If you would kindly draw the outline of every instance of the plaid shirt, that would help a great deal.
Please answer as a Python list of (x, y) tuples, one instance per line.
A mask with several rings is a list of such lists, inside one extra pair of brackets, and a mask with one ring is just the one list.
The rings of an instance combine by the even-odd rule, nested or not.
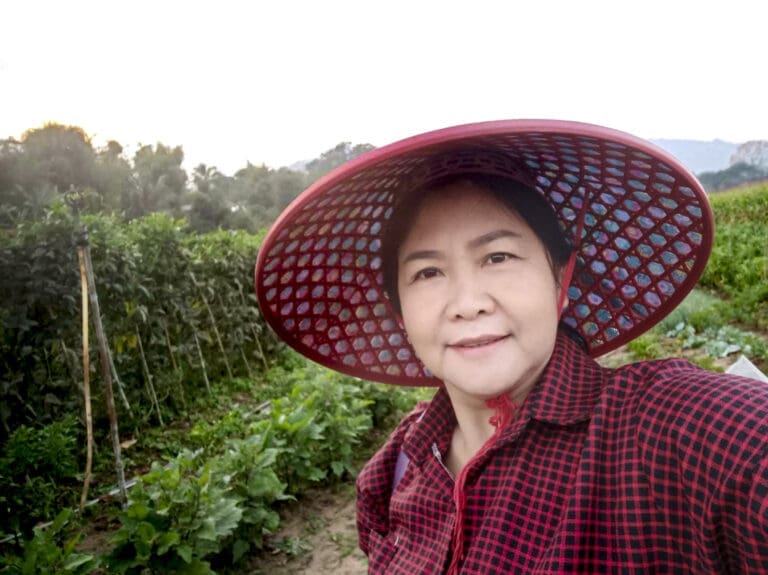
[[(504, 573), (699, 573), (768, 573), (768, 385), (751, 380), (703, 371), (683, 360), (645, 362), (613, 370), (601, 368), (566, 336), (560, 334), (552, 358), (534, 390), (506, 427), (496, 434), (493, 444), (470, 462), (464, 486), (457, 488), (442, 460), (448, 451), (455, 419), (448, 396), (442, 389), (428, 405), (407, 416), (357, 478), (359, 544), (369, 559), (369, 574), (443, 574), (453, 563), (455, 572), (477, 574)], [(401, 448), (411, 460), (393, 493), (393, 472)], [(463, 501), (458, 527), (456, 501)]]

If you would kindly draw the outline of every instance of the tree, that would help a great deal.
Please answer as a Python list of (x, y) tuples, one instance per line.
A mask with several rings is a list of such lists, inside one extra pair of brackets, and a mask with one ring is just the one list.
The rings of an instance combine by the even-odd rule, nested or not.
[(81, 128), (52, 123), (26, 132), (20, 142), (5, 140), (0, 145), (0, 198), (2, 202), (2, 219), (4, 224), (9, 225), (19, 218), (38, 218), (50, 204), (72, 188), (82, 189), (87, 197), (94, 194), (94, 168), (95, 154), (89, 138)]
[(20, 159), (20, 178), (25, 185), (51, 185), (63, 194), (72, 187), (80, 189), (93, 186), (93, 169), (95, 158), (95, 153), (90, 140), (81, 128), (51, 123), (42, 128), (30, 130), (23, 135), (22, 140), (24, 153)]
[(113, 212), (119, 211), (124, 205), (128, 204), (134, 187), (132, 168), (129, 161), (124, 155), (123, 147), (117, 141), (111, 140), (105, 146), (97, 151), (94, 168), (94, 185), (99, 195), (100, 203), (100, 211)]
[(250, 164), (236, 173), (232, 183), (232, 214), (230, 219), (232, 227), (254, 231), (271, 224), (280, 213), (306, 186), (306, 176), (302, 173), (283, 168), (276, 170), (271, 169), (264, 165), (258, 166)]
[(133, 187), (128, 198), (124, 198), (123, 212), (130, 219), (158, 211), (167, 211), (175, 215), (180, 214), (186, 192), (187, 175), (181, 166), (184, 158), (183, 149), (179, 146), (172, 148), (157, 142), (155, 147), (145, 145), (139, 148), (133, 157)]
[(730, 168), (716, 172), (707, 172), (703, 173), (698, 176), (700, 182), (708, 192), (715, 192), (738, 186), (746, 183), (755, 182), (763, 179), (768, 178), (768, 170), (764, 169), (742, 162), (730, 166)]
[(333, 148), (322, 153), (320, 157), (309, 162), (306, 167), (310, 182), (315, 180), (346, 162), (375, 148), (370, 144), (357, 144), (353, 146), (350, 142), (341, 142)]
[(189, 221), (192, 228), (200, 233), (214, 230), (218, 228), (227, 228), (229, 224), (228, 218), (232, 211), (230, 193), (231, 179), (220, 172), (214, 167), (200, 164), (193, 171), (192, 177), (193, 183), (193, 189), (189, 197), (190, 202), (182, 208)]

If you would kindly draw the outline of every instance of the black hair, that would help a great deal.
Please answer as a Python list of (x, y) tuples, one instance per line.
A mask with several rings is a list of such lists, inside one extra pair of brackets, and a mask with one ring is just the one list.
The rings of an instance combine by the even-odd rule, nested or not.
[(420, 208), (428, 197), (440, 193), (457, 184), (467, 184), (486, 192), (502, 204), (516, 213), (528, 224), (544, 246), (556, 281), (560, 270), (566, 266), (573, 249), (566, 236), (561, 229), (554, 211), (541, 194), (530, 187), (516, 180), (501, 175), (469, 173), (460, 173), (435, 179), (422, 188), (403, 195), (401, 201), (395, 205), (393, 212), (385, 226), (382, 238), (382, 261), (383, 287), (396, 313), (401, 313), (398, 289), (398, 271), (399, 251), (419, 212)]

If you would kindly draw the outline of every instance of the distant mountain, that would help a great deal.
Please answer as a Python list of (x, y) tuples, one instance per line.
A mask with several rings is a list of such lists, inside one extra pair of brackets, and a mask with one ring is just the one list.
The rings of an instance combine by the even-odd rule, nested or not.
[(715, 172), (726, 169), (731, 165), (731, 157), (740, 144), (719, 140), (708, 141), (665, 139), (656, 139), (651, 141), (676, 157), (695, 174), (700, 174), (704, 172)]
[[(708, 141), (692, 140), (665, 139), (651, 139), (653, 143), (677, 157), (687, 168), (697, 175), (706, 172), (715, 172), (727, 169), (731, 164), (731, 158), (741, 144), (719, 140)], [(314, 160), (299, 160), (286, 167), (294, 171), (307, 171), (307, 166)], [(366, 144), (367, 147), (372, 148), (372, 146)]]

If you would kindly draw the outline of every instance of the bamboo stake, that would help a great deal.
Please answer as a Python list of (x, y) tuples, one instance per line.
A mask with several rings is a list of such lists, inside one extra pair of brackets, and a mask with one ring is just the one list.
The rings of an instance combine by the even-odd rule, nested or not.
[[(166, 344), (171, 361), (174, 374), (175, 375), (180, 371), (174, 355), (169, 332), (167, 321), (163, 318), (161, 321), (165, 334)], [(183, 371), (182, 371), (178, 380), (179, 395), (185, 415), (189, 418), (189, 412), (186, 400), (183, 382)]]
[(91, 479), (93, 456), (93, 429), (90, 387), (89, 337), (88, 294), (88, 286), (84, 250), (84, 246), (78, 246), (78, 256), (81, 280), (81, 295), (82, 339), (83, 383), (82, 388), (84, 400), (87, 446), (87, 457), (79, 508), (79, 514), (82, 515), (87, 500)]
[(105, 383), (105, 393), (110, 424), (110, 434), (112, 441), (118, 485), (123, 505), (127, 505), (127, 493), (125, 485), (124, 467), (122, 462), (117, 413), (115, 408), (113, 388), (105, 335), (104, 334), (89, 248), (87, 231), (84, 226), (80, 244), (83, 250), (89, 297), (98, 345), (103, 378)]
[(212, 396), (212, 393), (207, 373), (205, 360), (204, 358), (196, 331), (193, 325), (193, 333), (200, 363), (203, 374), (204, 380), (209, 396)]
[(169, 356), (171, 360), (173, 371), (175, 371), (178, 369), (174, 354), (173, 353), (167, 322), (163, 318), (162, 323), (164, 330), (168, 352)]
[(245, 354), (243, 346), (239, 346), (241, 356), (244, 362), (249, 379), (253, 380), (254, 379), (252, 371), (249, 363)]
[(150, 398), (154, 404), (160, 425), (164, 428), (164, 423), (161, 412), (155, 388), (154, 388), (152, 375), (149, 370), (145, 355), (141, 338), (138, 326), (135, 326), (135, 331), (138, 343), (145, 382), (147, 386)]
[(233, 375), (221, 337), (212, 310), (202, 289), (197, 282), (193, 272), (190, 272), (190, 276), (194, 285), (197, 287), (199, 294), (203, 301), (207, 310), (217, 341), (229, 378), (234, 379)]
[(113, 356), (110, 349), (107, 348), (109, 359), (110, 368), (114, 381), (117, 383), (118, 391), (124, 406), (131, 417), (133, 417), (133, 413), (125, 392), (124, 387), (117, 373), (114, 363)]
[[(265, 372), (269, 370), (269, 366), (259, 338), (253, 322), (249, 322), (249, 326), (253, 335), (255, 343), (257, 347), (260, 358), (264, 367)], [(244, 294), (241, 286), (238, 286), (243, 307), (247, 309), (249, 308), (245, 300)]]

